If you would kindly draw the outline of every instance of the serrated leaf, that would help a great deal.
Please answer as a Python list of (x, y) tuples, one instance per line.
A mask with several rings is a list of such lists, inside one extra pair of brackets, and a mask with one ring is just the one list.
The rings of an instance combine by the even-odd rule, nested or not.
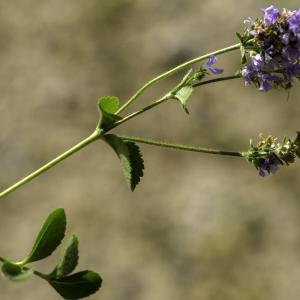
[(118, 156), (120, 160), (122, 169), (129, 187), (133, 192), (137, 185), (140, 181), (140, 180), (143, 175), (144, 164), (142, 156), (139, 147), (135, 143), (128, 141), (124, 141), (115, 135), (109, 134), (104, 137), (107, 142), (114, 150)]
[(193, 88), (190, 86), (185, 86), (183, 87), (177, 91), (178, 92), (174, 95), (174, 99), (175, 98), (180, 101), (184, 110), (188, 113), (189, 113), (187, 107), (187, 103), (193, 91)]
[(98, 100), (98, 105), (102, 115), (100, 123), (100, 128), (105, 129), (106, 129), (115, 122), (121, 119), (121, 117), (115, 114), (119, 107), (119, 100), (117, 97), (111, 96), (105, 96), (107, 97), (103, 97)]
[(53, 279), (49, 280), (50, 285), (65, 299), (78, 299), (86, 297), (98, 291), (101, 286), (102, 280), (100, 276), (96, 272), (90, 271), (83, 271), (74, 274), (70, 276), (57, 279)]
[(22, 262), (24, 265), (28, 263), (40, 260), (52, 254), (52, 253), (57, 247), (61, 242), (64, 237), (66, 228), (66, 217), (64, 209), (60, 208), (53, 211), (47, 218), (41, 228), (38, 234), (34, 244), (31, 251)]
[(8, 262), (4, 262), (1, 269), (3, 275), (7, 278), (12, 281), (17, 282), (23, 281), (28, 279), (32, 276), (34, 272), (33, 269), (27, 268), (23, 268), (20, 266), (14, 263), (7, 261)]
[(63, 253), (59, 259), (58, 263), (55, 269), (52, 274), (55, 278), (60, 278), (64, 276), (68, 275), (73, 272), (76, 267), (78, 263), (79, 256), (78, 253), (79, 253), (78, 248), (78, 242), (79, 244), (78, 238), (74, 235), (72, 235), (64, 249)]

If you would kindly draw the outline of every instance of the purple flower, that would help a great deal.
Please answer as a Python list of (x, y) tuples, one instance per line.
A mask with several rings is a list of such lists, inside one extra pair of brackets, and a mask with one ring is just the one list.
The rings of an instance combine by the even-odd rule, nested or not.
[(275, 174), (278, 169), (279, 169), (279, 165), (282, 165), (282, 163), (280, 159), (278, 159), (274, 154), (273, 156), (264, 160), (259, 167), (259, 174), (261, 177), (265, 177), (268, 174)]
[(264, 21), (267, 26), (274, 25), (278, 20), (281, 16), (281, 14), (279, 10), (275, 7), (273, 5), (265, 9), (263, 9), (264, 13)]
[(264, 67), (265, 66), (265, 62), (263, 58), (260, 54), (256, 54), (255, 56), (251, 57), (253, 67), (257, 70), (258, 70)]
[(252, 78), (254, 74), (254, 71), (252, 65), (248, 64), (249, 65), (246, 65), (242, 71), (242, 76), (243, 76), (245, 81), (245, 85), (247, 86), (251, 85), (252, 82)]
[(300, 65), (298, 64), (291, 64), (286, 67), (286, 71), (285, 72), (288, 78), (296, 77), (300, 78)]
[(300, 7), (299, 9), (293, 12), (291, 18), (290, 17), (288, 21), (289, 27), (289, 28), (292, 32), (296, 34), (300, 33)]
[(215, 56), (211, 56), (208, 61), (205, 65), (208, 69), (211, 74), (218, 75), (223, 73), (225, 71), (222, 69), (215, 68), (211, 67), (217, 62), (217, 57)]

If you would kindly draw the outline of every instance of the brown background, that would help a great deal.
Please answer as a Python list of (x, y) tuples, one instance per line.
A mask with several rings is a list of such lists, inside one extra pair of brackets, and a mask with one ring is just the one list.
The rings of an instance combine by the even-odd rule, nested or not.
[[(258, 176), (256, 170), (242, 159), (210, 156), (142, 146), (146, 167), (145, 177), (134, 194), (128, 190), (115, 155), (104, 143), (97, 142), (1, 201), (0, 217), (1, 255), (20, 260), (29, 248), (42, 220), (56, 207), (65, 207), (69, 221), (68, 235), (75, 231), (79, 236), (81, 253), (79, 269), (92, 268), (100, 272), (104, 279), (102, 291), (90, 299), (121, 300), (197, 300), (294, 300), (300, 298), (300, 220), (300, 163), (281, 170), (276, 176), (263, 179)], [(247, 16), (258, 16), (260, 8), (273, 4), (294, 9), (300, 5), (298, 1), (206, 1), (184, 0), (162, 1), (156, 0), (66, 1), (6, 1), (0, 0), (0, 126), (1, 168), (0, 185), (2, 189), (26, 175), (91, 133), (97, 121), (96, 101), (102, 95), (115, 95), (124, 101), (145, 82), (160, 73), (190, 58), (236, 43), (235, 31), (240, 31)], [(189, 106), (191, 113), (188, 117), (174, 101), (122, 125), (117, 132), (174, 142), (232, 150), (246, 150), (250, 137), (255, 139), (259, 132), (293, 137), (300, 128), (299, 84), (292, 90), (288, 102), (286, 92), (276, 90), (264, 95), (253, 88), (245, 88), (242, 80), (203, 87), (194, 93)], [(0, 277), (0, 300), (61, 299), (54, 291), (38, 278), (17, 285)], [(179, 81), (176, 77), (166, 81), (147, 92), (133, 109), (141, 107), (164, 93)], [(221, 56), (217, 66), (226, 68), (226, 74), (232, 74), (238, 67), (239, 57), (237, 53)], [(57, 258), (54, 254), (47, 262), (35, 264), (43, 271), (48, 272)]]

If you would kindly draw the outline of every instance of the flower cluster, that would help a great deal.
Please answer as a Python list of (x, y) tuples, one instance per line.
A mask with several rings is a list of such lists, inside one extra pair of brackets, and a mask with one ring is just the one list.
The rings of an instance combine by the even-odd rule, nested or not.
[(241, 40), (243, 49), (250, 54), (250, 61), (243, 67), (242, 72), (246, 85), (253, 83), (262, 91), (267, 91), (273, 88), (280, 88), (289, 89), (292, 85), (293, 78), (300, 79), (300, 9), (293, 11), (285, 9), (281, 12), (275, 6), (271, 6), (263, 10), (265, 16), (255, 21), (250, 19), (246, 20), (247, 27)]
[(291, 139), (285, 139), (281, 142), (277, 142), (277, 139), (272, 136), (268, 136), (266, 137), (261, 134), (259, 136), (257, 145), (253, 146), (251, 141), (250, 148), (244, 155), (248, 161), (254, 165), (259, 171), (259, 175), (263, 177), (270, 174), (274, 174), (278, 170), (279, 166), (284, 165), (288, 165), (294, 162), (296, 157), (300, 157), (300, 133), (298, 133), (296, 139), (292, 141)]

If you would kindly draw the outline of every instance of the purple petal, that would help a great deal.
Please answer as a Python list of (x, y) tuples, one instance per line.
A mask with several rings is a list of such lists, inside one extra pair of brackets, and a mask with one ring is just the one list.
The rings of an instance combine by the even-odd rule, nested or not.
[(263, 58), (260, 54), (258, 54), (256, 55), (252, 57), (251, 56), (252, 64), (256, 70), (258, 70), (265, 66), (265, 62)]
[(213, 68), (208, 68), (208, 69), (212, 74), (217, 75), (221, 74), (225, 71), (223, 69)]
[(288, 21), (290, 31), (291, 30), (296, 34), (300, 32), (300, 9), (296, 10), (298, 11), (294, 11), (290, 19)]
[(259, 174), (261, 177), (265, 177), (266, 175), (264, 171), (260, 168), (259, 170)]
[(216, 63), (217, 59), (217, 57), (215, 56), (211, 56), (208, 60), (208, 61), (205, 65), (205, 66), (210, 67)]
[(281, 17), (281, 13), (280, 12), (277, 8), (272, 5), (272, 6), (269, 7), (265, 9), (263, 9), (264, 13), (264, 21), (268, 27), (269, 26), (275, 24), (280, 17)]
[(265, 92), (269, 91), (271, 89), (271, 85), (266, 81), (262, 81), (260, 84), (259, 90)]

